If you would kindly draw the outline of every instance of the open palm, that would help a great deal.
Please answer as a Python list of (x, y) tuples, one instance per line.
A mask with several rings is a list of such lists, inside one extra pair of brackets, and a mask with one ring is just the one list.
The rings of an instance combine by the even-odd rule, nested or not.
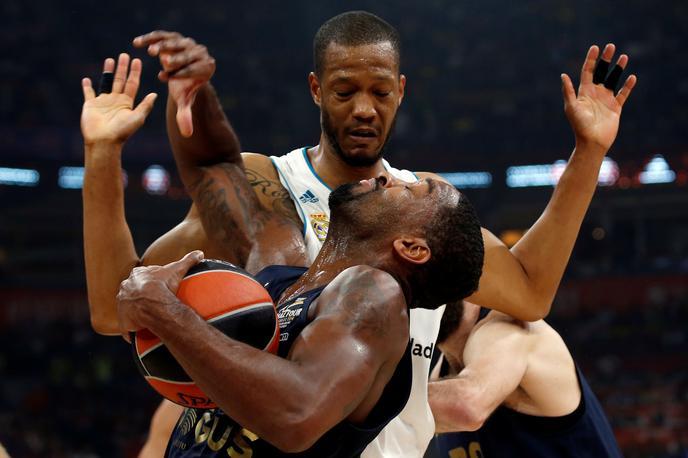
[[(581, 81), (577, 96), (569, 76), (562, 74), (562, 87), (565, 105), (565, 112), (578, 141), (582, 141), (598, 145), (606, 150), (610, 148), (617, 135), (622, 108), (637, 80), (633, 74), (625, 82), (621, 90), (615, 95), (613, 90), (606, 88), (603, 84), (593, 84), (593, 74), (599, 51), (598, 46), (592, 46), (589, 50), (581, 72)], [(605, 47), (602, 57), (605, 61), (610, 61), (614, 53), (615, 48), (612, 43)], [(624, 68), (628, 61), (628, 56), (622, 54), (616, 64)]]
[[(82, 79), (82, 86), (84, 94), (84, 102), (81, 118), (81, 128), (84, 139), (87, 144), (103, 141), (117, 143), (122, 143), (141, 127), (152, 109), (156, 94), (148, 94), (134, 109), (134, 101), (138, 90), (142, 65), (140, 59), (134, 59), (129, 70), (129, 55), (121, 54), (118, 61), (113, 83), (112, 92), (96, 95), (89, 78)], [(107, 59), (104, 66), (104, 71), (112, 71), (114, 64), (113, 59)]]

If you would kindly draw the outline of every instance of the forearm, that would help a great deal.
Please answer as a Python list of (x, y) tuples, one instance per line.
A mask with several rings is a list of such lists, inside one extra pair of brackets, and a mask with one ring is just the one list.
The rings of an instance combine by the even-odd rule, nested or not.
[(510, 250), (522, 266), (529, 280), (532, 290), (544, 316), (548, 313), (566, 267), (586, 213), (596, 188), (599, 172), (604, 156), (605, 151), (596, 146), (577, 145), (565, 169), (543, 214), (517, 244)]
[(105, 144), (96, 144), (85, 146), (85, 170), (83, 188), (83, 219), (85, 264), (90, 312), (92, 325), (95, 331), (102, 334), (120, 334), (117, 314), (116, 295), (121, 281), (127, 277), (132, 269), (139, 261), (130, 231), (125, 218), (123, 188), (120, 157), (121, 153), (121, 145)]
[(291, 449), (302, 440), (297, 435), (308, 434), (302, 423), (307, 415), (308, 408), (314, 404), (313, 386), (310, 380), (302, 374), (299, 365), (229, 338), (207, 324), (194, 312), (178, 301), (166, 308), (168, 312), (151, 314), (145, 321), (147, 327), (160, 338), (194, 381), (218, 406), (241, 425), (279, 448)]
[(177, 106), (172, 97), (168, 97), (166, 110), (167, 130), (170, 143), (181, 172), (183, 167), (212, 165), (221, 162), (241, 162), (241, 149), (239, 140), (226, 117), (216, 93), (210, 83), (206, 83), (199, 89), (192, 107), (192, 115), (194, 130), (192, 137), (183, 137), (180, 132), (176, 120)]

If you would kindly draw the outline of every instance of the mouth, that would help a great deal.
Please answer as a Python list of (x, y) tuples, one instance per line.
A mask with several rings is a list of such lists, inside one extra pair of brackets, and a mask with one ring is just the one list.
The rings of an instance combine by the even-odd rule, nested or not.
[(372, 128), (357, 128), (348, 131), (347, 135), (353, 139), (357, 141), (365, 142), (369, 142), (374, 139), (378, 137), (377, 131)]

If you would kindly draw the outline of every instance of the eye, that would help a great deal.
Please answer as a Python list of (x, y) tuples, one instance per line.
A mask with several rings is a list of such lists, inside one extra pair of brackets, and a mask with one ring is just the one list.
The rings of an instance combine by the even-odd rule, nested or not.
[(341, 98), (345, 98), (350, 97), (353, 93), (353, 91), (336, 91), (336, 95)]
[(391, 94), (391, 91), (375, 91), (375, 95), (379, 97), (386, 97)]

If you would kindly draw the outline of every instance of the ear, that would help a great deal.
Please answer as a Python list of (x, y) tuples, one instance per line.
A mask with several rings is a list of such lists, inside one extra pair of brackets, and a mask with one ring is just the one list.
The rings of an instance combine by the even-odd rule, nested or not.
[(413, 264), (423, 264), (429, 261), (431, 257), (431, 252), (424, 238), (414, 237), (410, 237), (396, 238), (393, 243), (394, 250), (402, 259)]
[(308, 76), (308, 80), (310, 92), (313, 100), (316, 105), (320, 108), (321, 102), (321, 89), (319, 81), (317, 77), (314, 72), (310, 72)]
[(401, 103), (404, 97), (405, 91), (406, 79), (405, 75), (401, 74), (399, 78), (399, 97), (398, 104), (401, 105)]

